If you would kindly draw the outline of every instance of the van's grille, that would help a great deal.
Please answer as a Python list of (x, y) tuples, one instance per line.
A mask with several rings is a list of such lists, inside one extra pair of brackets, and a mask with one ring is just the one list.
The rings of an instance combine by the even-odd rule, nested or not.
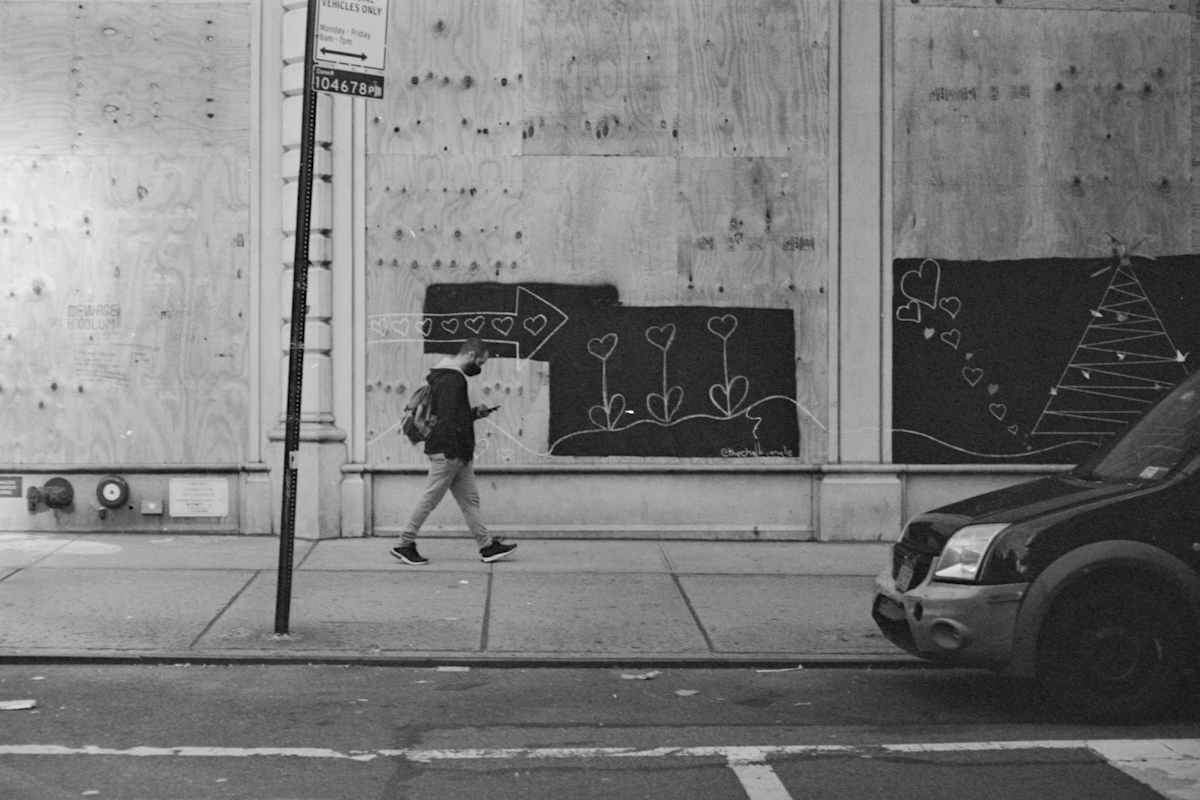
[(935, 528), (934, 522), (915, 517), (906, 527), (902, 539), (903, 543), (918, 551), (935, 555), (940, 553), (947, 535), (939, 533)]

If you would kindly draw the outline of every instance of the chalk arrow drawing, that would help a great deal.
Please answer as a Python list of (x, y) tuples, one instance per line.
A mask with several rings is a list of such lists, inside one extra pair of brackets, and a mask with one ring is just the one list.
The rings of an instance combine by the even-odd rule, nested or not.
[(422, 313), (396, 313), (371, 315), (368, 319), (368, 344), (433, 341), (442, 342), (460, 342), (469, 336), (478, 336), (486, 343), (511, 345), (515, 348), (518, 367), (522, 368), (540, 352), (551, 338), (568, 322), (569, 316), (554, 304), (523, 286), (514, 286), (511, 311), (484, 311), (468, 309), (451, 313), (426, 314)]

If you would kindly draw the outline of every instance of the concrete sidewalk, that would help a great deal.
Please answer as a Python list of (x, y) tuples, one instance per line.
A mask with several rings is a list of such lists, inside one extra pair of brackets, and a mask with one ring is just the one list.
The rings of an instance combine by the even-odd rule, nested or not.
[(483, 565), (469, 539), (423, 538), (420, 550), (433, 561), (426, 567), (406, 567), (389, 554), (392, 538), (296, 541), (288, 637), (274, 635), (279, 542), (275, 537), (155, 535), (0, 534), (0, 661), (54, 659), (469, 664), (652, 664), (681, 665), (915, 662), (880, 636), (870, 617), (871, 581), (888, 560), (889, 545), (877, 543), (729, 542), (510, 539), (521, 546), (509, 560)]

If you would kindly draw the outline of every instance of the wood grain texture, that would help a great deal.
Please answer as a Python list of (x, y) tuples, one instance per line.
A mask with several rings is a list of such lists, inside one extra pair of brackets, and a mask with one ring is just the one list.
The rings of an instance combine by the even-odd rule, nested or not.
[(0, 7), (0, 95), (10, 112), (0, 117), (0, 153), (69, 154), (181, 152), (229, 147), (244, 151), (249, 145), (249, 11), (246, 3), (47, 3), (7, 3)]
[(1185, 252), (1190, 246), (1189, 31), (1177, 14), (938, 8), (895, 9), (894, 237), (896, 257), (933, 256), (993, 260), (1028, 257), (1086, 255), (1107, 244), (1106, 232), (1130, 243), (1146, 238), (1145, 254)]
[(676, 160), (667, 158), (526, 157), (524, 198), (522, 206), (530, 280), (582, 284), (610, 284), (618, 287), (623, 301), (634, 304), (667, 304), (675, 301), (676, 292), (673, 267)]
[(666, 155), (675, 149), (677, 102), (677, 23), (675, 3), (633, 3), (611, 0), (581, 3), (570, 0), (529, 0), (525, 5), (523, 54), (525, 71), (522, 153), (533, 155)]
[(384, 100), (370, 103), (369, 148), (371, 153), (472, 155), (477, 157), (519, 154), (521, 141), (522, 52), (520, 47), (521, 4), (498, 0), (452, 4), (427, 0), (393, 5), (389, 17), (388, 75)]
[(119, 157), (3, 157), (0, 166), (0, 284), (3, 288), (0, 332), (0, 461), (23, 463), (236, 463), (244, 460), (249, 409), (247, 334), (249, 313), (248, 268), (248, 159), (211, 156), (125, 156)]
[(680, 4), (679, 150), (685, 156), (788, 156), (827, 151), (828, 123), (828, 6), (824, 0), (802, 0), (794, 2), (719, 0), (691, 0)]

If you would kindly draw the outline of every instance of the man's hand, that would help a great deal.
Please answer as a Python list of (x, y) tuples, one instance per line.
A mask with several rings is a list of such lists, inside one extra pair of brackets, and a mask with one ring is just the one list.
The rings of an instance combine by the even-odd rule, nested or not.
[(490, 407), (479, 405), (481, 406), (476, 406), (474, 410), (476, 419), (480, 419), (484, 418), (501, 407), (499, 405)]

